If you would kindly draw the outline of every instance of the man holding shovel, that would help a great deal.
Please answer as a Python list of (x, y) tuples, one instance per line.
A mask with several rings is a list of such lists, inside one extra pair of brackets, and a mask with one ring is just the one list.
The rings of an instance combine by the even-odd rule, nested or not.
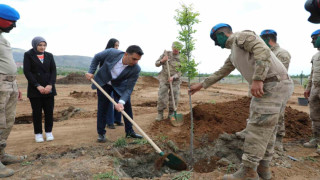
[[(97, 84), (101, 86), (103, 90), (109, 94), (113, 92), (116, 104), (115, 109), (119, 112), (123, 110), (133, 119), (133, 116), (131, 104), (130, 97), (140, 73), (141, 69), (138, 63), (144, 53), (140, 47), (136, 45), (132, 45), (127, 48), (126, 52), (121, 51), (113, 48), (107, 49), (95, 55), (91, 63), (89, 71), (85, 75), (88, 80), (94, 79), (97, 83)], [(105, 131), (106, 123), (106, 119), (107, 113), (114, 113), (113, 112), (108, 112), (108, 107), (111, 102), (93, 83), (92, 88), (97, 89), (98, 101), (97, 124), (98, 138), (98, 142), (106, 142), (106, 129)], [(126, 137), (138, 138), (142, 138), (142, 136), (134, 132), (132, 127), (132, 123), (125, 117), (124, 118)], [(93, 76), (100, 62), (104, 62), (95, 76)]]
[(225, 48), (230, 49), (231, 53), (221, 68), (201, 83), (191, 86), (189, 93), (193, 94), (203, 88), (207, 88), (232, 72), (236, 68), (251, 86), (251, 92), (253, 96), (250, 105), (250, 111), (249, 120), (246, 127), (247, 134), (245, 135), (244, 150), (242, 157), (242, 164), (238, 171), (233, 174), (224, 176), (223, 180), (249, 179), (254, 180), (258, 180), (259, 176), (263, 179), (271, 179), (271, 172), (269, 168), (269, 164), (272, 159), (274, 151), (274, 143), (276, 138), (277, 126), (280, 114), (285, 110), (286, 104), (293, 91), (293, 83), (289, 76), (285, 67), (275, 56), (261, 38), (252, 31), (245, 31), (233, 33), (230, 25), (224, 23), (220, 23), (213, 27), (210, 33), (211, 39), (215, 41), (215, 45)]
[[(160, 121), (164, 119), (163, 115), (163, 111), (166, 109), (169, 99), (169, 106), (168, 117), (169, 119), (172, 114), (173, 116), (174, 110), (175, 111), (172, 99), (173, 99), (171, 91), (173, 91), (175, 106), (179, 105), (178, 104), (179, 97), (180, 91), (180, 86), (181, 82), (180, 78), (181, 74), (176, 68), (180, 66), (179, 47), (182, 47), (182, 44), (176, 41), (177, 42), (173, 42), (172, 47), (172, 51), (165, 51), (155, 63), (156, 67), (158, 67), (162, 66), (162, 70), (159, 74), (159, 83), (158, 102), (157, 106), (158, 112), (158, 114), (156, 118), (157, 121)], [(170, 81), (172, 84), (172, 90), (170, 87)], [(171, 72), (169, 73), (168, 68)], [(169, 65), (169, 69), (168, 67), (167, 65)], [(169, 76), (170, 73), (170, 77)]]

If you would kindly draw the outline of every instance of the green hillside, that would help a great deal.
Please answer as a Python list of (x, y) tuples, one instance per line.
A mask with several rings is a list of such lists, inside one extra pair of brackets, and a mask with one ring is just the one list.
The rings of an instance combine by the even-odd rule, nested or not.
[[(92, 58), (92, 57), (83, 56), (71, 55), (65, 55), (55, 56), (54, 54), (54, 59), (56, 63), (57, 67), (66, 67), (74, 69), (88, 69), (90, 65)], [(13, 56), (15, 61), (18, 62), (23, 62), (23, 57), (26, 50), (15, 48), (13, 48)]]

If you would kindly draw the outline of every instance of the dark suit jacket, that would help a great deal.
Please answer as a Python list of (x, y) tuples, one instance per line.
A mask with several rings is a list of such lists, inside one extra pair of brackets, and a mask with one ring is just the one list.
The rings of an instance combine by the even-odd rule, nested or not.
[[(116, 49), (111, 48), (103, 51), (95, 55), (91, 63), (90, 68), (88, 72), (92, 74), (94, 74), (97, 68), (98, 64), (102, 61), (104, 61), (103, 66), (99, 69), (94, 78), (94, 79), (100, 86), (104, 86), (105, 85), (110, 81), (111, 81), (112, 86), (116, 92), (120, 95), (120, 100), (126, 101), (129, 99), (139, 75), (139, 74), (141, 70), (140, 66), (137, 64), (133, 66), (127, 66), (116, 79), (112, 80), (111, 70), (118, 61), (122, 60), (122, 58), (124, 54), (124, 52)], [(96, 88), (93, 84), (92, 87), (93, 89), (97, 89)]]
[[(56, 77), (56, 67), (54, 59), (52, 54), (48, 52), (44, 52), (44, 62), (42, 63), (38, 58), (35, 51), (32, 49), (28, 50), (30, 51), (25, 52), (24, 56), (23, 65), (23, 70), (26, 77), (28, 81), (28, 85), (27, 96), (29, 98), (41, 97), (45, 97), (57, 95), (55, 87)], [(52, 92), (48, 94), (41, 94), (36, 87), (40, 85), (44, 87), (48, 85), (52, 85)]]

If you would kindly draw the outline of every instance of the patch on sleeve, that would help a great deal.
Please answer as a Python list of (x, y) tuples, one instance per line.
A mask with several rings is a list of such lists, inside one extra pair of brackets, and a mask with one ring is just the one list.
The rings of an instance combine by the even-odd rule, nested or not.
[(246, 40), (250, 42), (255, 40), (256, 38), (257, 37), (250, 35), (252, 36), (248, 36)]
[(245, 41), (245, 36), (244, 35), (240, 35), (237, 39), (237, 44), (239, 45), (243, 45)]

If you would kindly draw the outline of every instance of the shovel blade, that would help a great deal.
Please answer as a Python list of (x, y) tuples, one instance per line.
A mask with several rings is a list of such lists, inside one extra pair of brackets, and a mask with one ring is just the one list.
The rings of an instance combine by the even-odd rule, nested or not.
[(187, 165), (185, 161), (180, 157), (179, 156), (172, 153), (168, 153), (166, 157), (168, 159), (164, 162), (164, 166), (165, 165), (172, 169), (182, 171), (180, 170), (185, 170), (187, 169)]
[(183, 119), (183, 115), (181, 114), (174, 113), (173, 115), (170, 115), (170, 121), (173, 126), (182, 126), (184, 123)]

